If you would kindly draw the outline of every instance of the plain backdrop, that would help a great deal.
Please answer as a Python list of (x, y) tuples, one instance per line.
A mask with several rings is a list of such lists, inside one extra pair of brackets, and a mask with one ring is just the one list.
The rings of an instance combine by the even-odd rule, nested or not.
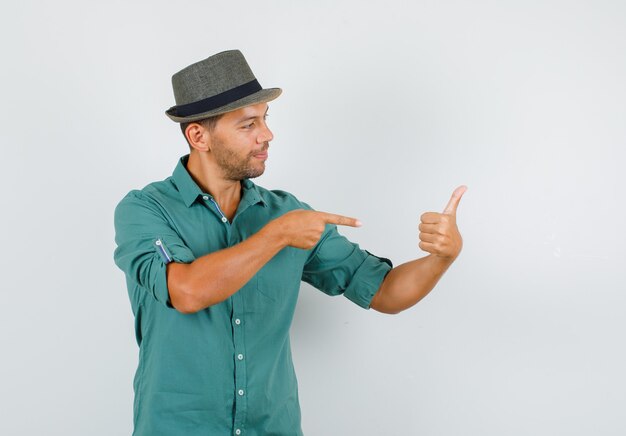
[(285, 93), (271, 105), (268, 122), (274, 133), (266, 174), (255, 181), (266, 188), (288, 190), (317, 209), (359, 217), (365, 226), (343, 232), (366, 249), (397, 264), (425, 255), (417, 248), (419, 215), (443, 209), (456, 185), (469, 185), (457, 213), (465, 249), (434, 291), (417, 306), (395, 317), (362, 310), (342, 297), (331, 298), (303, 285), (291, 334), (306, 435), (482, 435), (626, 435), (625, 265), (626, 61), (626, 5), (620, 1), (399, 1), (267, 1), (263, 2), (67, 1), (23, 1), (3, 5), (0, 21), (0, 122), (2, 207), (0, 257), (1, 279), (0, 435), (130, 435), (132, 428), (132, 382), (138, 354), (123, 273), (113, 264), (113, 209), (128, 191), (169, 176), (187, 147), (177, 125), (163, 115), (174, 102), (169, 77), (185, 66), (225, 49), (241, 49), (263, 87), (281, 86)]

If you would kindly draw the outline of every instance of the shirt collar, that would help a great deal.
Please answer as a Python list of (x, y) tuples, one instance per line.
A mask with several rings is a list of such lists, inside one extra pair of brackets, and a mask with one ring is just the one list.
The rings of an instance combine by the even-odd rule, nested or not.
[(195, 202), (196, 199), (203, 194), (201, 190), (187, 171), (186, 166), (188, 161), (189, 155), (182, 156), (177, 164), (172, 176), (173, 181), (182, 197), (184, 204), (188, 207)]
[[(184, 155), (178, 162), (173, 172), (172, 179), (182, 197), (184, 204), (189, 208), (200, 196), (205, 195), (195, 182), (189, 173), (186, 167), (190, 155)], [(242, 181), (243, 191), (243, 195), (241, 201), (246, 207), (253, 204), (260, 203), (267, 207), (267, 204), (261, 196), (257, 186), (247, 178)]]
[(239, 212), (243, 211), (245, 207), (258, 203), (260, 203), (264, 206), (268, 206), (266, 202), (261, 195), (257, 186), (257, 185), (248, 179), (243, 179), (242, 182), (243, 189), (243, 193), (241, 203), (239, 207)]

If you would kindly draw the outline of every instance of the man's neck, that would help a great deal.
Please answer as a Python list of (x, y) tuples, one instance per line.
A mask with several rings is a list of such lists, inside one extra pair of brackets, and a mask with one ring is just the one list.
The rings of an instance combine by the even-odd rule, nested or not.
[(224, 177), (221, 170), (217, 164), (206, 155), (192, 152), (189, 157), (187, 164), (187, 170), (193, 179), (203, 192), (210, 194), (218, 204), (220, 208), (229, 220), (233, 218), (241, 199), (242, 189), (241, 181), (229, 180)]

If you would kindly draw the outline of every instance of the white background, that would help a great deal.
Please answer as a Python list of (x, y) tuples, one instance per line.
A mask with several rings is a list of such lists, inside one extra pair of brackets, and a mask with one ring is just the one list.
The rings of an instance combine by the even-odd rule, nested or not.
[(132, 379), (137, 360), (132, 317), (122, 273), (113, 263), (113, 208), (127, 191), (167, 177), (188, 148), (177, 126), (165, 117), (164, 110), (174, 104), (169, 77), (179, 69), (224, 49), (241, 48), (263, 87), (281, 86), (285, 93), (271, 105), (269, 123), (274, 132), (266, 174), (256, 181), (264, 187), (288, 190), (317, 209), (359, 217), (366, 225), (343, 232), (363, 247), (398, 264), (423, 255), (417, 246), (417, 226), (421, 212), (442, 210), (456, 185), (470, 186), (459, 207), (458, 220), (465, 242), (464, 252), (431, 294), (414, 308), (395, 317), (362, 310), (341, 297), (331, 298), (303, 285), (292, 335), (306, 435), (626, 435), (626, 385), (624, 252), (626, 211), (623, 203), (626, 126), (626, 5), (619, 1), (383, 1), (249, 2), (79, 1), (37, 2), (30, 0), (4, 5), (0, 20), (1, 66), (0, 142), (2, 146), (1, 288), (0, 435), (125, 435), (132, 429)]

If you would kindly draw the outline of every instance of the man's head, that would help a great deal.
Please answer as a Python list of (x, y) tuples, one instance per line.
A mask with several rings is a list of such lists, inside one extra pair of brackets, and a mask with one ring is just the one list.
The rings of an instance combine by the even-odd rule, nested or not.
[(167, 116), (180, 124), (192, 154), (207, 154), (206, 157), (216, 163), (228, 179), (235, 180), (257, 177), (263, 173), (267, 156), (267, 149), (273, 136), (266, 123), (268, 102), (278, 97), (283, 91), (279, 88), (263, 89), (256, 79), (242, 54), (237, 49), (219, 53), (185, 68), (174, 75), (172, 81), (176, 104), (166, 111)]
[(254, 178), (262, 175), (265, 170), (265, 162), (268, 157), (269, 142), (273, 139), (273, 135), (266, 122), (268, 109), (267, 103), (259, 103), (222, 114), (216, 119), (188, 123), (184, 133), (193, 154), (198, 154), (215, 163), (224, 179), (236, 181), (248, 178)]

